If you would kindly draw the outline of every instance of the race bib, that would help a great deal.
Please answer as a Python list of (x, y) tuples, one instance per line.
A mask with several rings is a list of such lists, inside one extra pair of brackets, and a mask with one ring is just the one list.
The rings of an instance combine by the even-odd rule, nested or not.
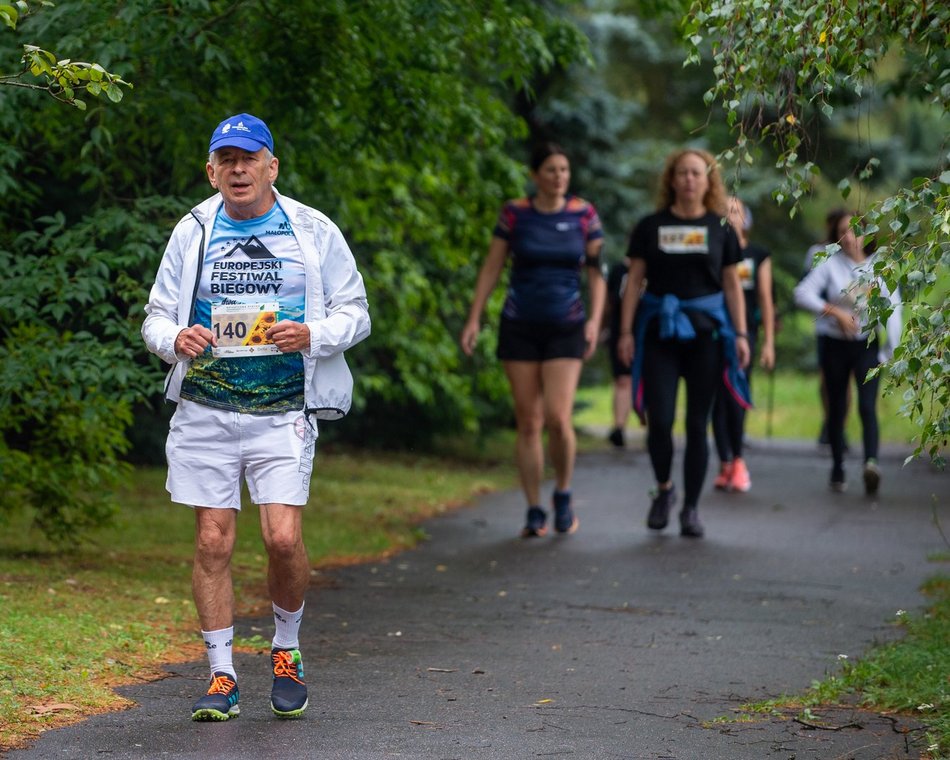
[(217, 346), (212, 349), (212, 355), (216, 358), (228, 358), (280, 354), (278, 347), (264, 336), (266, 331), (276, 324), (279, 310), (279, 303), (211, 305), (211, 328), (217, 340)]

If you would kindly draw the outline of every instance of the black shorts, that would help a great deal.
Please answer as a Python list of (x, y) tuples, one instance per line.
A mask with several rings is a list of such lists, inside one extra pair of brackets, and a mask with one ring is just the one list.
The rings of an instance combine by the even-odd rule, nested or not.
[(499, 360), (540, 362), (562, 358), (583, 359), (586, 347), (583, 322), (570, 324), (518, 321), (501, 318), (496, 355)]

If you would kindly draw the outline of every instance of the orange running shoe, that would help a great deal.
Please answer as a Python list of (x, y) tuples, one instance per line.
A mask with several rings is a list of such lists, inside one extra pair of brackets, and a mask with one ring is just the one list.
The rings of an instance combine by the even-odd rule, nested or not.
[(720, 471), (714, 480), (713, 484), (716, 490), (728, 490), (732, 476), (733, 466), (733, 462), (723, 462), (721, 465)]
[(742, 458), (736, 458), (733, 463), (732, 471), (729, 486), (730, 490), (744, 493), (749, 491), (751, 487), (751, 479), (747, 468)]

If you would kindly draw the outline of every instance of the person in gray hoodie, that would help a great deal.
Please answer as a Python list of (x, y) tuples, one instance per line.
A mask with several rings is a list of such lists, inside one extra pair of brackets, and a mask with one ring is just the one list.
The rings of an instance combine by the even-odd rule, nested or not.
[[(877, 414), (878, 376), (868, 378), (868, 372), (892, 357), (901, 334), (902, 312), (898, 292), (891, 293), (873, 271), (874, 256), (865, 249), (863, 236), (857, 235), (852, 224), (853, 212), (841, 208), (828, 215), (828, 240), (837, 244), (838, 249), (817, 264), (795, 288), (794, 297), (797, 305), (815, 314), (821, 367), (825, 380), (828, 398), (827, 427), (833, 462), (830, 480), (831, 489), (838, 492), (846, 491), (847, 483), (844, 468), (844, 427), (850, 378), (854, 377), (858, 410), (862, 424), (864, 456), (863, 478), (866, 494), (877, 494), (881, 478), (878, 462), (879, 434)], [(882, 296), (890, 299), (892, 311), (887, 321), (883, 341), (869, 322), (867, 309), (869, 293), (879, 289)]]
[(239, 691), (232, 655), (234, 600), (231, 567), (243, 481), (259, 510), (262, 536), (268, 559), (268, 585), (274, 613), (272, 711), (279, 718), (299, 717), (307, 707), (308, 697), (298, 639), (310, 569), (302, 534), (302, 508), (308, 500), (318, 420), (341, 418), (350, 408), (353, 382), (342, 353), (370, 334), (370, 320), (364, 283), (340, 229), (322, 213), (278, 193), (274, 186), (279, 167), (270, 130), (261, 119), (243, 112), (222, 121), (212, 133), (206, 170), (209, 182), (218, 192), (183, 216), (171, 234), (146, 305), (142, 334), (147, 347), (171, 366), (165, 386), (165, 398), (177, 404), (166, 443), (167, 487), (173, 501), (194, 508), (196, 529), (192, 588), (211, 673), (209, 690), (192, 707), (192, 720), (217, 722), (239, 715)]

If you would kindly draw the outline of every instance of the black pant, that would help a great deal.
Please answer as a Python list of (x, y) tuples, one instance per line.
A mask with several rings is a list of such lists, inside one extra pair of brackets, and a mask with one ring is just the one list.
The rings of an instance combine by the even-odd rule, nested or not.
[[(743, 456), (743, 447), (746, 410), (734, 397), (730, 391), (721, 383), (718, 389), (712, 412), (712, 421), (713, 435), (718, 457), (721, 462), (730, 462)], [(756, 348), (752, 333), (750, 333), (750, 357), (754, 357)], [(751, 389), (751, 375), (752, 365), (751, 361), (745, 372)]]
[(676, 399), (679, 377), (684, 378), (686, 390), (686, 445), (684, 457), (684, 507), (696, 506), (705, 478), (708, 461), (707, 431), (712, 405), (721, 380), (722, 363), (720, 342), (710, 333), (699, 333), (692, 341), (660, 340), (655, 330), (648, 330), (645, 338), (643, 380), (644, 399), (647, 407), (647, 444), (655, 479), (660, 484), (670, 480), (674, 449), (672, 433), (676, 410)]
[(879, 431), (876, 409), (879, 381), (877, 377), (866, 379), (867, 372), (878, 365), (878, 342), (875, 337), (869, 344), (862, 340), (843, 340), (819, 335), (821, 363), (828, 397), (828, 434), (835, 470), (839, 471), (843, 467), (844, 449), (844, 425), (847, 408), (847, 389), (850, 378), (853, 374), (857, 391), (857, 406), (862, 425), (864, 454), (865, 460), (878, 457)]

